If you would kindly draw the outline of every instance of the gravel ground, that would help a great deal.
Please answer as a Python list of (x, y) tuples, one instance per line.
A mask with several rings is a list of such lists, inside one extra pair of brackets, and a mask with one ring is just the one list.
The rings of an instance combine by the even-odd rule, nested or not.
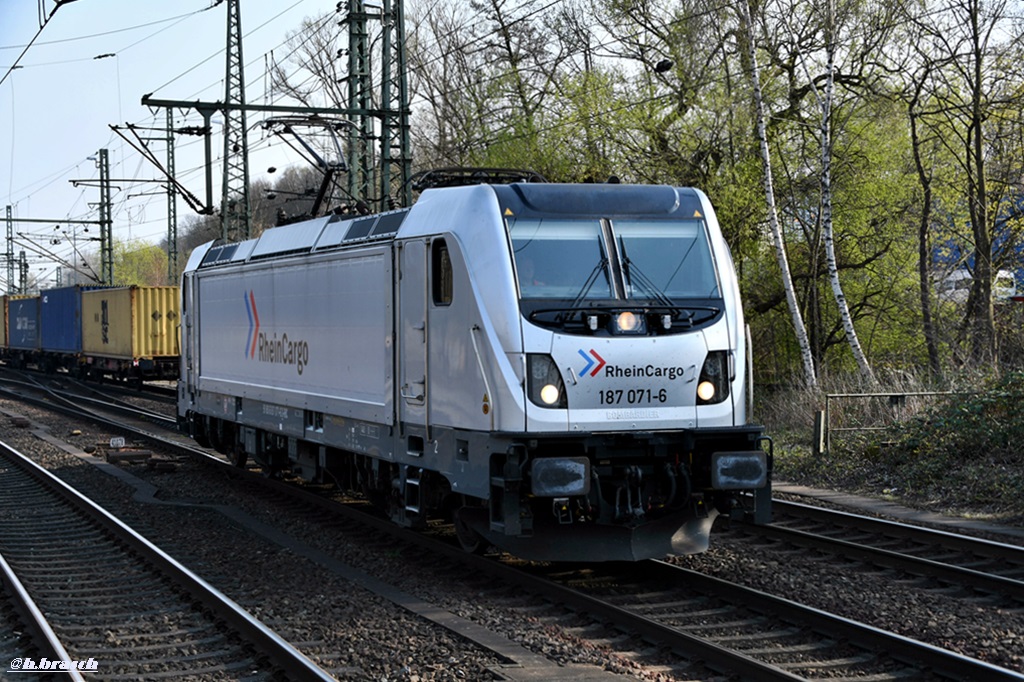
[[(139, 504), (130, 500), (135, 490), (33, 436), (27, 429), (12, 428), (7, 419), (0, 423), (0, 437), (23, 451), (102, 504), (299, 647), (341, 680), (477, 680), (502, 679), (493, 672), (503, 661), (463, 639), (329, 573), (321, 567), (225, 521), (225, 517), (211, 508)], [(474, 594), (470, 600), (456, 595), (459, 587), (432, 580), (430, 569), (416, 566), (411, 570), (404, 553), (376, 551), (285, 509), (270, 509), (250, 496), (219, 484), (208, 468), (185, 463), (172, 472), (157, 472), (140, 465), (124, 465), (131, 473), (160, 487), (160, 500), (186, 501), (199, 505), (229, 505), (335, 556), (338, 560), (505, 635), (529, 649), (559, 663), (588, 665), (635, 679), (666, 679), (611, 651), (604, 650), (505, 607), (488, 607), (486, 595)], [(108, 443), (110, 435), (51, 415), (39, 416), (32, 408), (0, 402), (0, 407), (47, 424), (51, 433), (84, 449)], [(81, 435), (68, 435), (81, 428)]]
[(964, 598), (935, 583), (852, 562), (843, 570), (823, 574), (821, 560), (810, 554), (797, 553), (791, 548), (767, 546), (721, 532), (713, 536), (711, 548), (706, 553), (677, 559), (678, 563), (695, 570), (762, 590), (817, 608), (1016, 671), (1024, 672), (1024, 607), (1020, 604), (1000, 604), (983, 597)]
[[(225, 522), (223, 515), (206, 508), (141, 505), (130, 502), (131, 490), (71, 456), (60, 453), (4, 420), (0, 437), (38, 453), (68, 481), (91, 494), (241, 604), (290, 639), (343, 680), (496, 680), (488, 669), (498, 663), (494, 656), (301, 558)], [(709, 552), (677, 560), (685, 566), (773, 593), (1019, 671), (1024, 671), (1024, 609), (954, 598), (934, 588), (907, 581), (890, 572), (868, 570), (857, 563), (825, 575), (815, 558), (744, 542), (723, 531), (713, 534)], [(207, 469), (185, 464), (173, 472), (155, 472), (136, 464), (130, 471), (160, 487), (162, 499), (233, 505), (382, 580), (500, 633), (536, 652), (563, 663), (584, 663), (634, 679), (667, 680), (678, 679), (657, 665), (671, 662), (657, 659), (637, 663), (631, 656), (586, 641), (561, 628), (556, 614), (523, 615), (506, 596), (437, 581), (429, 567), (409, 566), (406, 554), (370, 551), (358, 542), (284, 509), (270, 509), (210, 477)], [(107, 441), (108, 436), (48, 415), (42, 419), (55, 434), (84, 447)], [(0, 403), (0, 407), (32, 416), (28, 408)], [(68, 437), (73, 428), (83, 428), (84, 435)]]

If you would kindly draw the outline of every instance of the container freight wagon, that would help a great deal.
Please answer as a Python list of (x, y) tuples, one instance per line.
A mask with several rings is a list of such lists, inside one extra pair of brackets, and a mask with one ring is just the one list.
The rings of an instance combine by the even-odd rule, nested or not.
[(135, 380), (173, 378), (178, 375), (179, 333), (179, 288), (175, 286), (132, 286), (83, 291), (82, 296), (82, 311), (83, 367), (88, 374), (95, 376), (110, 376)]
[(6, 358), (9, 364), (16, 367), (23, 367), (30, 362), (34, 363), (37, 359), (39, 352), (40, 306), (40, 298), (36, 295), (13, 295), (8, 297), (7, 304), (7, 335)]

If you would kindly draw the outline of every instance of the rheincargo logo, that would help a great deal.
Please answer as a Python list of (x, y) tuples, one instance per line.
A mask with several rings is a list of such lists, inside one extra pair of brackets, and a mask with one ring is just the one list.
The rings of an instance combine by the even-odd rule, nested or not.
[(607, 365), (604, 368), (604, 376), (607, 378), (631, 378), (635, 377), (644, 378), (666, 378), (669, 380), (674, 380), (678, 378), (684, 378), (688, 370), (682, 367), (672, 367), (648, 365), (642, 366), (629, 366)]
[[(578, 374), (581, 378), (588, 373), (592, 377), (596, 377), (601, 373), (604, 378), (665, 378), (672, 380), (684, 377), (689, 369), (681, 367), (670, 367), (649, 365), (641, 366), (621, 366), (614, 364), (610, 364), (593, 349), (588, 352), (578, 348), (578, 354), (582, 357), (586, 364)], [(696, 369), (692, 365), (690, 369)]]
[(279, 339), (276, 333), (268, 337), (267, 333), (260, 330), (260, 323), (254, 293), (251, 289), (244, 299), (250, 324), (245, 353), (247, 357), (261, 361), (276, 364), (294, 365), (300, 376), (309, 360), (309, 344), (304, 340), (291, 340), (285, 332)]
[(591, 376), (596, 376), (599, 371), (606, 365), (606, 361), (595, 351), (592, 349), (587, 353), (582, 349), (578, 349), (578, 353), (584, 360), (587, 363), (579, 373), (579, 376), (582, 377), (589, 372)]
[(246, 357), (254, 357), (256, 348), (256, 343), (260, 326), (258, 313), (254, 297), (254, 292), (250, 290), (249, 295), (244, 299), (249, 320), (249, 333), (247, 339), (246, 351), (245, 353)]

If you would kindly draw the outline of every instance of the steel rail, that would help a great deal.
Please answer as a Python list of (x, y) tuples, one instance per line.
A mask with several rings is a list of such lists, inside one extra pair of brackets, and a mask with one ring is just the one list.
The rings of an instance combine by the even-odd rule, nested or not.
[(653, 560), (644, 563), (640, 568), (655, 577), (711, 591), (751, 608), (802, 626), (809, 625), (831, 636), (841, 638), (874, 652), (883, 652), (894, 659), (955, 680), (975, 680), (1024, 682), (1024, 676), (1019, 673), (862, 623), (779, 597), (661, 561)]
[(899, 552), (815, 534), (810, 532), (782, 527), (766, 526), (750, 530), (755, 536), (772, 538), (795, 545), (817, 549), (872, 564), (902, 570), (914, 575), (925, 576), (998, 594), (1024, 601), (1024, 582), (1014, 579)]
[[(150, 438), (160, 438), (152, 434), (128, 426), (122, 421), (118, 421), (110, 417), (77, 406), (73, 400), (61, 395), (52, 389), (41, 385), (27, 385), (31, 389), (47, 393), (53, 399), (43, 399), (1, 387), (0, 394), (7, 394), (11, 399), (34, 405), (43, 409), (55, 411), (70, 417), (87, 419), (119, 431), (127, 431), (140, 436)], [(107, 403), (107, 407), (140, 419), (153, 421), (158, 425), (167, 428), (172, 428), (176, 421), (162, 415), (158, 415), (135, 409), (128, 411), (116, 405)], [(82, 397), (83, 401), (96, 401), (86, 397)], [(151, 415), (161, 418), (153, 420)]]
[(940, 539), (942, 545), (950, 548), (1006, 560), (1024, 566), (1024, 547), (902, 522), (860, 515), (848, 512), (783, 500), (773, 499), (773, 509), (777, 512), (788, 513), (798, 517), (845, 526), (853, 526), (873, 532), (899, 538), (915, 540), (930, 545), (936, 544), (936, 539)]
[[(35, 603), (13, 569), (2, 555), (0, 555), (0, 577), (11, 599), (13, 606), (31, 632), (33, 640), (37, 643), (41, 654), (54, 660), (65, 661), (73, 660), (51, 627), (45, 616)], [(87, 682), (77, 669), (60, 670), (60, 674), (66, 674), (71, 682)]]
[(272, 661), (293, 680), (331, 682), (334, 678), (257, 619), (197, 575), (123, 523), (104, 509), (46, 470), (5, 443), (0, 442), (0, 448), (19, 468), (57, 494), (71, 506), (128, 545), (145, 560), (202, 604), (211, 608), (217, 617), (232, 627)]

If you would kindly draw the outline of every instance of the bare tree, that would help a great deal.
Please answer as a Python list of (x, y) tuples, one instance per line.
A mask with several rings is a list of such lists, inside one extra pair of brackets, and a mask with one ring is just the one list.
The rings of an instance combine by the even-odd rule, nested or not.
[(933, 182), (933, 175), (930, 168), (925, 165), (922, 150), (924, 146), (920, 130), (920, 111), (922, 90), (927, 79), (931, 65), (926, 61), (917, 75), (912, 75), (910, 96), (907, 107), (915, 169), (922, 189), (921, 208), (918, 232), (918, 249), (919, 255), (918, 270), (920, 286), (919, 293), (922, 315), (922, 324), (932, 376), (939, 379), (942, 374), (942, 368), (938, 345), (938, 334), (933, 320), (931, 286), (931, 245), (930, 234), (932, 226)]
[(751, 19), (751, 12), (746, 0), (740, 0), (737, 4), (741, 25), (746, 35), (749, 76), (753, 93), (753, 104), (756, 112), (757, 132), (763, 171), (763, 183), (769, 223), (775, 249), (776, 259), (780, 269), (788, 308), (800, 351), (805, 383), (809, 389), (817, 386), (817, 377), (806, 329), (797, 299), (789, 267), (785, 244), (781, 230), (775, 200), (770, 150), (768, 144), (765, 120), (765, 106), (757, 57), (755, 33)]
[(285, 46), (285, 54), (271, 55), (272, 94), (276, 97), (290, 98), (310, 107), (333, 107), (344, 108), (348, 106), (347, 74), (346, 69), (347, 61), (341, 58), (347, 49), (347, 40), (334, 12), (328, 12), (316, 17), (304, 19), (300, 27), (291, 32)]
[(995, 272), (993, 266), (993, 228), (1001, 196), (989, 187), (993, 152), (1001, 147), (995, 136), (999, 128), (991, 123), (1005, 112), (1020, 111), (1019, 94), (1002, 97), (1002, 82), (1007, 64), (1001, 52), (1007, 46), (998, 39), (1009, 21), (1005, 0), (989, 3), (978, 0), (948, 0), (939, 4), (938, 10), (920, 12), (911, 18), (923, 37), (916, 42), (918, 60), (929, 65), (925, 103), (920, 106), (919, 121), (937, 129), (936, 139), (941, 140), (957, 163), (967, 189), (960, 195), (966, 207), (973, 245), (973, 287), (968, 299), (966, 321), (970, 334), (971, 358), (978, 363), (993, 363), (997, 358), (992, 288)]
[[(861, 346), (840, 278), (836, 253), (833, 221), (832, 170), (833, 147), (831, 123), (836, 76), (836, 44), (838, 32), (842, 30), (843, 20), (838, 19), (833, 0), (827, 0), (823, 9), (823, 44), (825, 55), (825, 71), (823, 88), (819, 89), (809, 67), (807, 57), (801, 57), (807, 80), (820, 112), (819, 129), (821, 165), (820, 172), (821, 222), (828, 275), (844, 334), (861, 374), (862, 380), (869, 384), (875, 384), (874, 373)], [(850, 16), (848, 9), (840, 15)]]
[(464, 3), (440, 1), (430, 6), (424, 15), (412, 15), (413, 32), (417, 37), (409, 51), (410, 81), (414, 96), (414, 112), (416, 123), (411, 132), (420, 166), (467, 165), (479, 145), (489, 137), (494, 120), (492, 83), (488, 82), (479, 37), (469, 29), (477, 23), (471, 10)]

